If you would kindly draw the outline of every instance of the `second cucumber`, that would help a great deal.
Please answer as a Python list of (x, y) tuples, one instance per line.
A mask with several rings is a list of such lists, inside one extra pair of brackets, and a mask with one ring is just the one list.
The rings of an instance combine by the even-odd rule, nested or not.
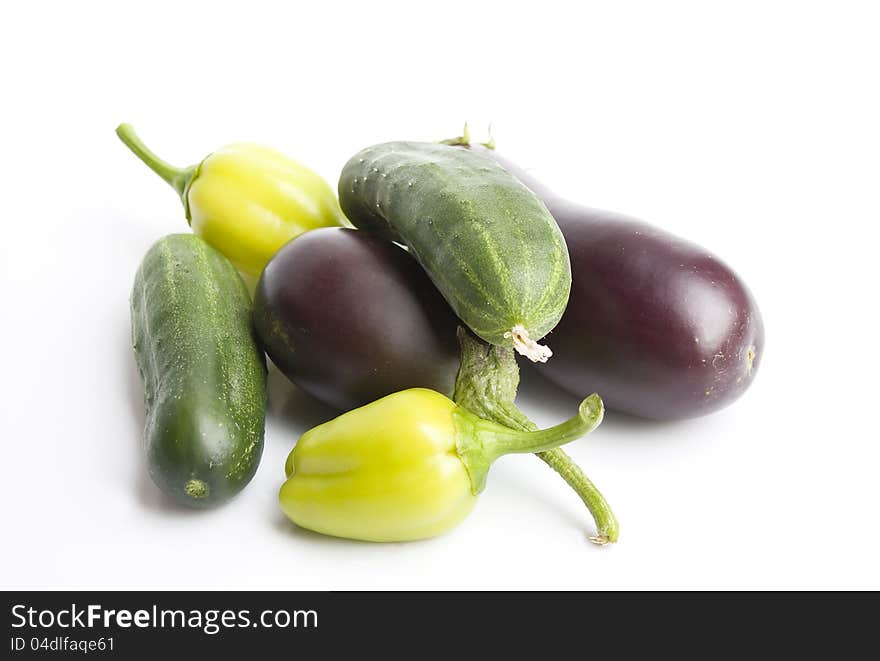
[(553, 352), (536, 342), (552, 330), (560, 319), (569, 299), (571, 272), (567, 248), (557, 224), (542, 202), (527, 188), (493, 160), (476, 153), (441, 144), (410, 142), (389, 142), (364, 149), (347, 162), (339, 180), (339, 198), (344, 213), (358, 227), (407, 246), (462, 321), (488, 343), (513, 348), (535, 362), (545, 362)]
[(131, 298), (132, 337), (136, 359), (145, 390), (146, 420), (144, 435), (150, 476), (158, 487), (177, 500), (193, 507), (214, 506), (239, 492), (253, 477), (262, 454), (266, 403), (266, 369), (264, 355), (255, 341), (249, 295), (238, 273), (224, 256), (195, 235), (180, 234), (164, 237), (149, 250), (136, 275)]

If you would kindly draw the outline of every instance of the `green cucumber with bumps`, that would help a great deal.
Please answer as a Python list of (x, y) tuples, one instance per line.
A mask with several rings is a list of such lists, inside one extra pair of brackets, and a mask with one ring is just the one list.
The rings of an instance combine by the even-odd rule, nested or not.
[(131, 296), (131, 317), (134, 352), (145, 390), (146, 419), (144, 436), (149, 474), (156, 485), (176, 500), (196, 508), (217, 505), (239, 492), (252, 479), (262, 454), (266, 406), (266, 363), (253, 329), (250, 297), (241, 278), (227, 258), (193, 234), (168, 235), (150, 248), (137, 272)]
[(532, 360), (543, 362), (552, 354), (548, 347), (536, 343), (557, 325), (567, 305), (571, 284), (571, 270), (567, 248), (559, 226), (539, 198), (497, 163), (484, 155), (443, 144), (411, 142), (389, 142), (366, 148), (350, 159), (343, 169), (339, 182), (339, 198), (343, 210), (354, 226), (407, 246), (461, 320), (476, 334), (493, 345), (512, 347)]

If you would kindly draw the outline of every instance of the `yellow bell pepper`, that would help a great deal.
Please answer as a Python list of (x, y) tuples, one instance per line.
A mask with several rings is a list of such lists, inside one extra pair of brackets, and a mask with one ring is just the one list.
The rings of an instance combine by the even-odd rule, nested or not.
[(287, 480), (278, 494), (282, 510), (296, 525), (329, 535), (369, 541), (407, 541), (435, 536), (451, 529), (467, 516), (483, 488), (491, 462), (504, 454), (539, 452), (554, 448), (588, 433), (601, 422), (604, 407), (598, 395), (593, 394), (581, 403), (578, 416), (552, 428), (530, 432), (518, 431), (476, 416), (436, 391), (418, 388), (394, 393), (309, 430), (299, 440), (286, 461)]
[(257, 278), (266, 264), (286, 242), (308, 230), (320, 227), (342, 225), (344, 218), (333, 190), (321, 177), (305, 166), (270, 148), (253, 144), (235, 144), (224, 147), (212, 153), (195, 166), (187, 168), (176, 168), (163, 161), (143, 144), (129, 124), (121, 124), (116, 131), (121, 140), (149, 167), (176, 190), (181, 198), (187, 218), (194, 232), (225, 255), (241, 271)]

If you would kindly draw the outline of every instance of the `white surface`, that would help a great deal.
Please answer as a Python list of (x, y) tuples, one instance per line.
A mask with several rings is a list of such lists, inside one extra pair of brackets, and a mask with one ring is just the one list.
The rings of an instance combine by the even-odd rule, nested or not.
[[(0, 586), (7, 588), (748, 588), (817, 587), (880, 588), (879, 445), (877, 418), (877, 254), (880, 201), (880, 51), (878, 9), (869, 2), (611, 3), (443, 3), (442, 10), (411, 3), (237, 3), (233, 10), (216, 3), (6, 3), (0, 12), (2, 239), (2, 532)], [(457, 133), (466, 118), (478, 135), (491, 120), (500, 150), (590, 205), (634, 214), (704, 244), (736, 267), (759, 299), (767, 330), (766, 356), (754, 386), (741, 400), (713, 417), (652, 426), (610, 414), (599, 431), (569, 448), (616, 508), (623, 529), (618, 546), (600, 549), (586, 541), (592, 526), (580, 502), (542, 463), (531, 457), (504, 458), (496, 465), (475, 512), (453, 533), (422, 543), (377, 545), (340, 541), (296, 530), (275, 505), (285, 457), (301, 430), (328, 413), (272, 372), (265, 454), (257, 477), (236, 501), (213, 512), (187, 512), (168, 504), (147, 480), (141, 456), (142, 395), (129, 345), (128, 293), (139, 260), (155, 238), (187, 228), (176, 195), (119, 144), (112, 130), (129, 120), (158, 152), (174, 163), (192, 164), (223, 143), (250, 140), (272, 144), (315, 168), (333, 183), (344, 160), (366, 144), (393, 139), (436, 139)], [(521, 404), (543, 426), (571, 415), (577, 400), (527, 377)]]

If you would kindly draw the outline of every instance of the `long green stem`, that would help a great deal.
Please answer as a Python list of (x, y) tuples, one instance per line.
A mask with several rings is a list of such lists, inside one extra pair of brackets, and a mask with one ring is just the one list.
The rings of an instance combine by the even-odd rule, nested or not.
[(199, 166), (194, 166), (187, 168), (178, 168), (166, 162), (145, 146), (130, 124), (123, 123), (117, 127), (116, 132), (121, 141), (144, 163), (176, 190), (186, 208), (185, 193)]
[(590, 537), (590, 541), (600, 545), (617, 542), (619, 535), (619, 526), (616, 517), (604, 497), (580, 467), (560, 448), (535, 454), (559, 474), (579, 496), (593, 516), (597, 527), (596, 535)]
[[(496, 422), (510, 428), (531, 431), (538, 428), (516, 406), (514, 402), (519, 381), (519, 372), (512, 351), (498, 347), (491, 347), (460, 328), (459, 333), (462, 355), (462, 364), (456, 383), (454, 398), (456, 402), (469, 411), (482, 418)], [(582, 470), (561, 448), (535, 454), (558, 473), (580, 497), (594, 518), (597, 531), (590, 539), (597, 544), (616, 542), (619, 536), (619, 527), (616, 517), (604, 497)]]

